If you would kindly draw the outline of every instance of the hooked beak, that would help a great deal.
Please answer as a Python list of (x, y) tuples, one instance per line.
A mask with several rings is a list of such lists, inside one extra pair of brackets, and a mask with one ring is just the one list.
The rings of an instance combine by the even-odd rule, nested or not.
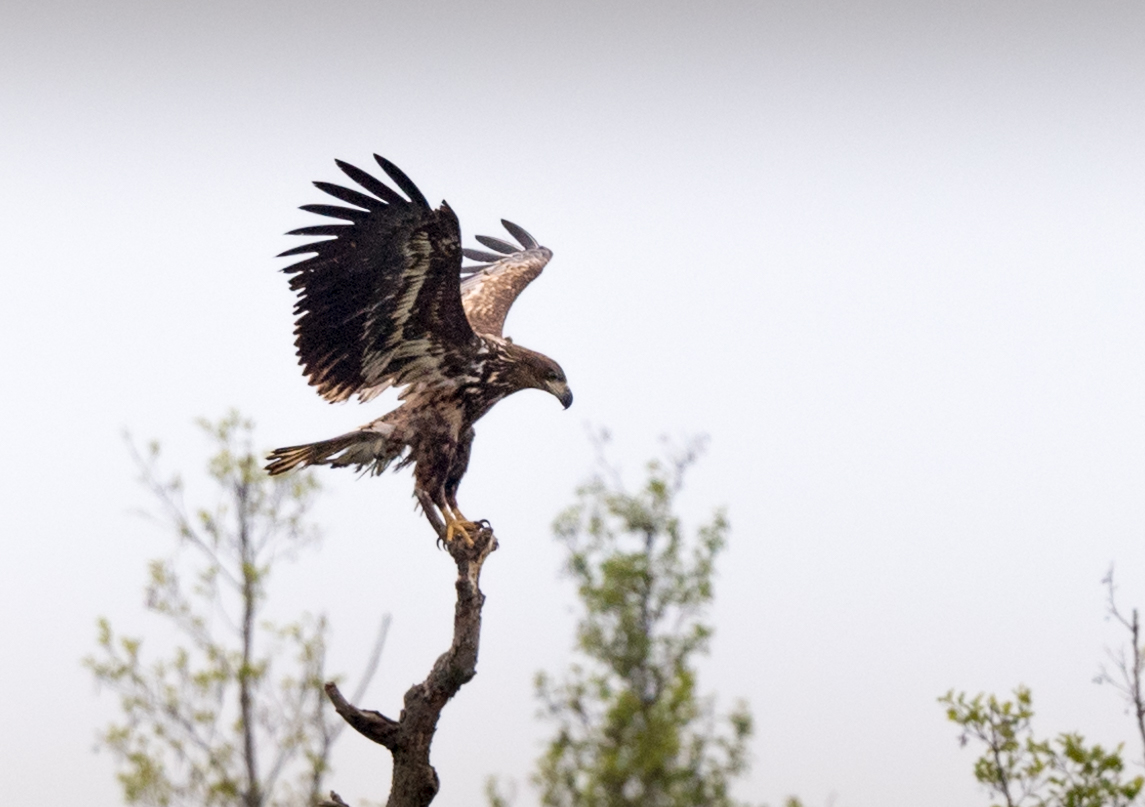
[(573, 401), (573, 395), (567, 383), (562, 382), (549, 384), (549, 390), (562, 404), (564, 409), (568, 409), (571, 405)]

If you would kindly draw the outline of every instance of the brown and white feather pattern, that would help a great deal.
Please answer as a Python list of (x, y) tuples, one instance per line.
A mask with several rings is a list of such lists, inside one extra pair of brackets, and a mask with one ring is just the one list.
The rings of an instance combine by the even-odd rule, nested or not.
[(475, 332), (499, 337), (503, 335), (504, 322), (512, 305), (524, 289), (539, 276), (553, 255), (550, 250), (538, 244), (534, 238), (513, 222), (502, 221), (507, 230), (522, 243), (520, 248), (499, 239), (478, 235), (478, 241), (495, 250), (498, 254), (469, 249), (463, 250), (465, 257), (488, 263), (473, 267), (467, 267), (462, 271), (471, 273), (461, 282), (461, 299), (468, 321)]
[[(401, 386), (401, 406), (355, 431), (324, 441), (281, 448), (271, 454), (267, 470), (273, 475), (309, 465), (349, 467), (376, 474), (394, 466), (414, 465), (415, 493), (424, 508), (437, 508), (447, 521), (457, 522), (456, 490), (468, 466), (475, 422), (504, 397), (529, 387), (549, 392), (567, 408), (573, 400), (562, 369), (552, 360), (502, 337), (504, 320), (514, 301), (550, 260), (552, 253), (516, 224), (502, 222), (519, 245), (480, 235), (477, 240), (494, 252), (461, 249), (458, 219), (446, 203), (432, 210), (419, 190), (397, 167), (375, 154), (376, 161), (405, 196), (355, 166), (337, 161), (339, 168), (366, 192), (319, 181), (317, 188), (351, 206), (306, 205), (305, 210), (345, 222), (300, 228), (291, 234), (329, 237), (282, 253), (312, 255), (286, 269), (298, 297), (295, 335), (299, 359), (309, 380), (328, 401), (342, 401), (355, 394), (365, 401), (391, 386)], [(462, 255), (486, 264), (462, 268)]]

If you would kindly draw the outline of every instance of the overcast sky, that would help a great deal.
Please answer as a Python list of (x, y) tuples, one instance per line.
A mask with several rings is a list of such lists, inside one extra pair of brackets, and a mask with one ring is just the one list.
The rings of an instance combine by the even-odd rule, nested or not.
[[(753, 770), (737, 794), (775, 805), (786, 793), (838, 807), (956, 807), (987, 802), (935, 699), (950, 688), (1006, 692), (1021, 682), (1033, 687), (1041, 733), (1076, 730), (1107, 744), (1134, 736), (1114, 692), (1091, 684), (1106, 647), (1122, 638), (1103, 618), (1102, 575), (1116, 561), (1126, 605), (1145, 603), (1145, 5), (1132, 2), (809, 3), (6, 2), (0, 11), (0, 219), (3, 229), (3, 554), (0, 563), (0, 789), (9, 803), (117, 805), (111, 756), (91, 753), (96, 732), (116, 711), (80, 666), (101, 613), (129, 633), (160, 629), (140, 611), (146, 559), (169, 551), (165, 536), (131, 513), (144, 504), (120, 432), (163, 439), (173, 468), (195, 469), (206, 448), (191, 421), (237, 406), (256, 417), (266, 447), (331, 437), (381, 414), (387, 404), (327, 406), (304, 382), (292, 351), (292, 298), (275, 254), (296, 243), (281, 233), (313, 221), (296, 206), (322, 201), (311, 180), (340, 180), (334, 157), (366, 166), (375, 150), (402, 166), (432, 202), (449, 199), (469, 244), (506, 217), (528, 228), (556, 257), (508, 318), (507, 333), (562, 363), (577, 400), (567, 413), (551, 397), (529, 391), (503, 402), (481, 422), (461, 506), (495, 525), (503, 547), (485, 567), (487, 602), (479, 675), (445, 711), (434, 750), (444, 807), (476, 804), (486, 774), (518, 779), (518, 807), (537, 803), (525, 781), (549, 727), (534, 721), (533, 673), (568, 665), (575, 601), (548, 525), (593, 463), (585, 425), (610, 428), (616, 457), (634, 483), (661, 436), (711, 435), (683, 503), (690, 524), (726, 504), (734, 530), (717, 582), (716, 639), (700, 681), (724, 709), (744, 697), (757, 717)], [(279, 573), (271, 598), (331, 616), (335, 669), (358, 669), (382, 612), (395, 618), (380, 673), (363, 706), (391, 713), (449, 640), (453, 567), (412, 507), (409, 472), (372, 480), (324, 471), (323, 546)], [(386, 752), (349, 733), (341, 739), (330, 784), (349, 800), (384, 798), (389, 778)]]

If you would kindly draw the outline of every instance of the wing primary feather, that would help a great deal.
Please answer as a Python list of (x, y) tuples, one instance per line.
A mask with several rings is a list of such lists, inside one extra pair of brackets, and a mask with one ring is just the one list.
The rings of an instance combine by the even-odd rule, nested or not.
[(344, 173), (364, 188), (386, 202), (403, 204), (407, 201), (378, 179), (359, 168), (351, 164), (336, 159), (335, 163)]
[[(324, 242), (314, 242), (292, 248), (278, 254), (276, 257), (285, 257), (309, 253), (318, 253), (320, 247)], [(287, 272), (288, 270), (294, 267), (288, 267)]]
[(373, 154), (379, 165), (409, 198), (414, 204), (424, 208), (429, 208), (428, 202), (414, 183), (394, 164), (379, 155)]
[(329, 217), (355, 222), (360, 222), (368, 218), (368, 213), (362, 210), (333, 205), (313, 204), (299, 206), (301, 210)]
[(502, 219), (501, 223), (505, 228), (514, 238), (518, 240), (525, 249), (533, 249), (539, 246), (538, 242), (526, 231), (518, 225), (506, 220)]
[(478, 235), (475, 237), (480, 243), (487, 247), (505, 255), (511, 255), (520, 251), (519, 247), (497, 238), (488, 236)]
[(499, 254), (495, 254), (473, 249), (466, 248), (462, 250), (463, 256), (472, 260), (489, 263), (493, 263), (501, 260), (503, 256)]
[(471, 265), (462, 267), (461, 272), (460, 271), (462, 277), (468, 277), (477, 274), (493, 265), (494, 264), (483, 264)]
[(387, 206), (384, 202), (351, 189), (321, 181), (315, 181), (313, 184), (322, 191), (343, 201), (373, 211), (382, 210)]
[(348, 232), (352, 229), (352, 225), (338, 225), (328, 224), (326, 225), (316, 225), (303, 227), (292, 230), (285, 234), (289, 235), (339, 236)]

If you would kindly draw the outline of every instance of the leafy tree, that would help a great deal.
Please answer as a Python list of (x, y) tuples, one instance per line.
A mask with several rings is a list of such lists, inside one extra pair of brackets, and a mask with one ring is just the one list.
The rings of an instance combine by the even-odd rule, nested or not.
[[(183, 505), (183, 483), (177, 475), (167, 478), (159, 471), (159, 445), (153, 442), (144, 456), (131, 446), (143, 483), (159, 507), (154, 517), (176, 535), (179, 550), (172, 557), (150, 561), (145, 608), (168, 621), (176, 645), (165, 655), (145, 660), (143, 639), (117, 636), (106, 617), (99, 620), (98, 650), (84, 661), (99, 683), (118, 692), (124, 717), (101, 733), (101, 745), (114, 754), (125, 800), (128, 804), (265, 807), (314, 804), (327, 771), (330, 749), (342, 726), (323, 717), (327, 623), (324, 618), (306, 615), (285, 625), (261, 619), (273, 566), (317, 539), (317, 531), (306, 518), (319, 487), (310, 473), (270, 479), (261, 469), (261, 458), (251, 449), (253, 422), (233, 412), (216, 423), (199, 421), (215, 446), (206, 468), (218, 491), (213, 506), (189, 510)], [(375, 670), (388, 622), (384, 620), (361, 690)]]
[[(747, 770), (747, 742), (752, 732), (752, 717), (743, 703), (724, 719), (715, 717), (712, 700), (698, 696), (695, 655), (706, 652), (713, 629), (702, 620), (713, 595), (714, 560), (726, 544), (729, 523), (720, 509), (688, 540), (673, 507), (687, 471), (699, 453), (695, 443), (677, 457), (649, 463), (647, 480), (637, 493), (627, 492), (615, 474), (599, 473), (578, 490), (578, 501), (556, 519), (555, 532), (568, 548), (567, 571), (576, 582), (584, 611), (577, 630), (577, 649), (581, 657), (559, 684), (543, 673), (537, 676), (537, 690), (547, 716), (557, 724), (557, 732), (539, 762), (536, 777), (544, 804), (554, 807), (683, 807), (687, 805), (726, 807), (736, 804), (729, 792), (732, 780)], [(489, 800), (499, 798), (491, 786)]]
[(992, 807), (1022, 807), (1119, 807), (1130, 804), (1141, 791), (1145, 781), (1141, 775), (1125, 782), (1121, 746), (1108, 752), (1099, 745), (1087, 746), (1082, 736), (1075, 733), (1060, 734), (1053, 740), (1036, 740), (1031, 729), (1033, 710), (1030, 691), (1023, 686), (1014, 691), (1014, 700), (1000, 701), (994, 696), (981, 694), (969, 699), (966, 694), (949, 692), (938, 700), (947, 706), (947, 717), (962, 728), (961, 741), (963, 745), (973, 739), (985, 745), (985, 753), (975, 762), (975, 776), (998, 799)]

